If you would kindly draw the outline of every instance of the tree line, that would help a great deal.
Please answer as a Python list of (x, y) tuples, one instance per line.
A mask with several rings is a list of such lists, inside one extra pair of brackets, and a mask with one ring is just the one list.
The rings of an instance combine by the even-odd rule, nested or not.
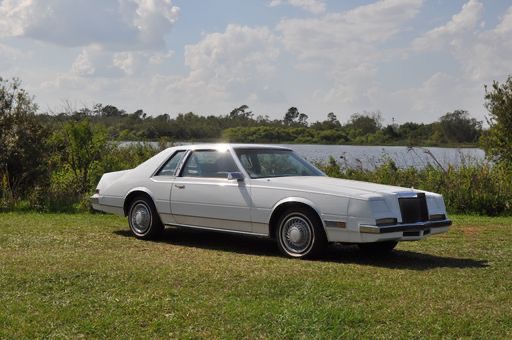
[(212, 115), (202, 116), (192, 112), (180, 113), (174, 118), (167, 114), (152, 116), (141, 110), (129, 113), (112, 105), (97, 104), (92, 109), (84, 108), (77, 110), (69, 109), (56, 114), (42, 113), (37, 116), (39, 121), (52, 129), (67, 121), (73, 121), (88, 118), (94, 123), (102, 126), (106, 129), (109, 140), (124, 141), (158, 140), (183, 142), (194, 141), (215, 141), (265, 143), (351, 144), (368, 145), (477, 146), (483, 131), (482, 122), (470, 117), (466, 110), (456, 110), (445, 114), (437, 121), (429, 124), (409, 122), (402, 124), (393, 124), (384, 125), (380, 112), (353, 113), (346, 122), (340, 122), (333, 112), (328, 113), (325, 120), (309, 123), (307, 114), (301, 112), (295, 107), (289, 108), (283, 115), (283, 119), (271, 119), (267, 116), (255, 115), (246, 104), (235, 108), (229, 114), (216, 116)]

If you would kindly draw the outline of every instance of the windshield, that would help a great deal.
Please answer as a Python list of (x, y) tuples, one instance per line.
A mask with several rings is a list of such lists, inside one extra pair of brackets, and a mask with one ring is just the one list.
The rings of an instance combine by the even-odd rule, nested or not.
[(290, 150), (268, 149), (251, 149), (237, 148), (235, 151), (241, 163), (251, 178), (281, 177), (288, 176), (324, 176), (320, 171)]

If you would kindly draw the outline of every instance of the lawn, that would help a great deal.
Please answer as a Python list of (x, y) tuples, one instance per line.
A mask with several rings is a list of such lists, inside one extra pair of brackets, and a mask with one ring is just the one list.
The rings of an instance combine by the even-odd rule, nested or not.
[(120, 337), (307, 338), (361, 337), (372, 338), (448, 337), (512, 338), (512, 218), (453, 216), (454, 224), (450, 232), (418, 242), (401, 243), (389, 258), (363, 258), (355, 247), (333, 246), (323, 259), (316, 261), (289, 260), (281, 257), (272, 242), (266, 239), (182, 230), (167, 229), (160, 242), (139, 241), (129, 234), (126, 219), (108, 215), (68, 214), (2, 213), (0, 219), (0, 338), (31, 337)]

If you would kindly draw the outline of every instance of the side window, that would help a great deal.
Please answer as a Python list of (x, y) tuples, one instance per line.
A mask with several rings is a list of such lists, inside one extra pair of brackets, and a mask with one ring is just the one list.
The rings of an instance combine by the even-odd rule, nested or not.
[(252, 176), (256, 177), (261, 176), (261, 168), (259, 160), (256, 154), (246, 153), (238, 153), (239, 159), (242, 164), (242, 165), (249, 174), (251, 176)]
[(174, 176), (174, 175), (176, 168), (185, 154), (185, 150), (181, 150), (183, 151), (178, 151), (173, 154), (173, 155), (165, 164), (156, 175), (157, 176)]
[(228, 172), (235, 172), (239, 171), (229, 151), (203, 150), (194, 151), (187, 160), (183, 168), (182, 175), (184, 177), (200, 177), (227, 178)]

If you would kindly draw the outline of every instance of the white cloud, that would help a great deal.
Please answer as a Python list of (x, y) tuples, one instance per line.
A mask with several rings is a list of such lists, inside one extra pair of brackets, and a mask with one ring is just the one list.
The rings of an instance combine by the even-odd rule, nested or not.
[(508, 8), (508, 9), (503, 17), (501, 21), (497, 26), (495, 30), (497, 34), (498, 33), (501, 34), (512, 33), (512, 6)]
[[(388, 123), (392, 115), (399, 121), (433, 121), (448, 110), (465, 109), (480, 117), (483, 110), (483, 85), (493, 79), (500, 80), (512, 72), (509, 61), (512, 54), (512, 5), (503, 15), (495, 27), (485, 27), (481, 24), (484, 10), (481, 1), (470, 0), (453, 17), (421, 34), (416, 29), (437, 18), (425, 18), (435, 4), (425, 3), (429, 8), (424, 15), (417, 16), (423, 5), (422, 0), (382, 0), (341, 12), (328, 12), (324, 1), (304, 0), (265, 0), (271, 6), (292, 6), (314, 14), (299, 13), (298, 17), (284, 17), (273, 27), (230, 24), (216, 33), (206, 31), (198, 41), (192, 33), (174, 40), (168, 37), (180, 13), (170, 0), (0, 0), (0, 69), (2, 75), (19, 75), (43, 104), (69, 99), (80, 104), (109, 103), (128, 110), (142, 108), (153, 114), (193, 111), (202, 114), (224, 114), (236, 106), (247, 104), (257, 113), (281, 116), (288, 107), (295, 106), (310, 116), (310, 121), (326, 118), (324, 113), (334, 111), (343, 121), (353, 112), (381, 110)], [(401, 72), (400, 60), (406, 60), (407, 72), (419, 74), (398, 75), (394, 80), (389, 72)], [(184, 54), (175, 59), (170, 47), (179, 51), (183, 48)], [(31, 64), (27, 51), (37, 55), (39, 60)], [(446, 61), (459, 67), (439, 66)], [(261, 25), (269, 25), (269, 21), (261, 19)], [(190, 11), (187, 20), (195, 20)], [(437, 58), (425, 61), (431, 54)]]
[(512, 68), (510, 56), (512, 55), (512, 6), (510, 6), (500, 23), (493, 29), (486, 31), (480, 32), (470, 39), (461, 39), (450, 51), (462, 66), (467, 76), (471, 79), (482, 82), (488, 83), (493, 80), (502, 80), (512, 73)]
[[(257, 97), (264, 100), (275, 100), (275, 96), (269, 95), (267, 80), (274, 75), (275, 62), (279, 56), (278, 40), (267, 27), (250, 27), (229, 24), (224, 32), (206, 34), (198, 43), (185, 46), (185, 65), (190, 69), (186, 76), (169, 75), (164, 70), (164, 63), (173, 56), (173, 51), (109, 51), (101, 45), (91, 45), (83, 48), (74, 61), (69, 74), (59, 76), (59, 81), (47, 83), (50, 87), (77, 81), (77, 77), (95, 78), (146, 77), (148, 95), (153, 98), (160, 96), (165, 101), (172, 99), (177, 102), (188, 103), (202, 101), (217, 101), (224, 102), (231, 98)], [(134, 96), (140, 96), (140, 93), (135, 93)]]
[(156, 72), (160, 72), (159, 66), (170, 59), (175, 54), (171, 51), (163, 53), (152, 51), (125, 51), (115, 52), (103, 49), (101, 46), (94, 45), (82, 49), (74, 61), (71, 67), (71, 74), (75, 76), (88, 77), (111, 77), (139, 76)]
[(23, 52), (18, 49), (9, 46), (4, 44), (0, 43), (0, 71), (4, 69), (6, 69), (10, 68), (13, 64), (13, 63), (22, 59), (26, 58), (26, 56)]
[(173, 5), (172, 0), (13, 0), (4, 0), (0, 5), (0, 35), (9, 36), (25, 37), (44, 42), (73, 47), (97, 44), (109, 49), (133, 50), (140, 49), (161, 49), (165, 47), (164, 38), (169, 32), (179, 16), (179, 8)]
[[(283, 19), (277, 29), (282, 32), (284, 44), (300, 58), (305, 59), (312, 57), (335, 59), (340, 57), (339, 53), (343, 52), (348, 48), (380, 44), (397, 33), (403, 28), (403, 24), (414, 17), (417, 13), (422, 2), (421, 0), (383, 0), (370, 5), (361, 6), (347, 12), (329, 14), (320, 18), (302, 19)], [(350, 56), (354, 58), (359, 58), (359, 56)]]
[(360, 108), (365, 108), (366, 110), (377, 109), (370, 106), (377, 104), (372, 96), (373, 92), (377, 90), (377, 84), (375, 80), (377, 69), (376, 65), (362, 63), (350, 69), (343, 69), (335, 70), (333, 75), (335, 81), (332, 87), (326, 91), (316, 93), (316, 97), (320, 100), (330, 103), (337, 103), (346, 108), (352, 108), (357, 111)]
[(149, 62), (154, 65), (159, 65), (163, 63), (173, 57), (175, 53), (173, 52), (175, 51), (169, 51), (165, 53), (161, 53), (157, 52), (150, 56), (149, 58)]
[(0, 3), (0, 36), (18, 36), (23, 34), (24, 28), (24, 23), (30, 20), (32, 15), (31, 12), (32, 0), (22, 0), (18, 1), (14, 0), (5, 0)]
[(472, 116), (483, 119), (483, 114), (485, 110), (482, 104), (483, 92), (483, 85), (475, 86), (475, 84), (467, 81), (463, 78), (457, 76), (453, 76), (442, 72), (436, 72), (430, 77), (418, 86), (403, 89), (391, 92), (385, 91), (378, 94), (378, 99), (381, 104), (387, 111), (392, 112), (394, 117), (398, 123), (403, 123), (408, 121), (423, 122), (431, 122), (447, 112), (452, 112), (459, 109), (468, 110)]
[(162, 46), (165, 44), (163, 39), (166, 33), (168, 33), (178, 18), (179, 14), (179, 8), (173, 5), (171, 0), (135, 0), (136, 6), (137, 6), (134, 14), (131, 10), (127, 13), (131, 19), (132, 24), (138, 29), (138, 37), (144, 45), (153, 46)]
[(119, 77), (124, 75), (127, 67), (127, 63), (125, 60), (125, 70), (121, 65), (123, 61), (121, 58), (122, 53), (113, 53), (105, 50), (99, 46), (91, 46), (83, 49), (74, 61), (71, 67), (71, 75), (81, 77)]
[(326, 10), (326, 6), (323, 0), (284, 0), (286, 1), (280, 0), (272, 0), (269, 4), (270, 7), (274, 7), (282, 5), (285, 1), (289, 5), (296, 7), (315, 14), (323, 14)]
[(72, 65), (72, 73), (79, 76), (88, 76), (93, 75), (96, 71), (96, 69), (90, 59), (89, 53), (87, 50), (83, 50), (77, 57)]
[(510, 57), (512, 53), (512, 5), (508, 9), (497, 26), (493, 29), (482, 31), (479, 24), (484, 7), (478, 0), (470, 0), (464, 5), (459, 13), (453, 16), (449, 22), (433, 29), (413, 41), (413, 48), (420, 52), (427, 50), (438, 50), (442, 49), (448, 52), (461, 66), (467, 81), (477, 81), (481, 84), (503, 78), (512, 73), (512, 67), (510, 63)]
[(473, 33), (480, 22), (483, 10), (483, 5), (477, 0), (470, 0), (468, 3), (464, 4), (460, 12), (452, 16), (451, 20), (444, 25), (434, 28), (418, 38), (414, 40), (413, 47), (418, 50), (439, 49), (451, 44), (457, 44), (459, 39), (465, 35)]
[(224, 114), (236, 106), (279, 102), (284, 94), (271, 86), (276, 70), (276, 63), (279, 56), (278, 40), (268, 28), (228, 25), (223, 32), (205, 34), (197, 44), (186, 45), (184, 59), (189, 71), (184, 75), (175, 75), (163, 73), (160, 63), (171, 57), (172, 53), (153, 54), (140, 51), (111, 52), (95, 46), (84, 48), (75, 60), (71, 72), (59, 75), (55, 80), (46, 82), (41, 93), (55, 93), (57, 89), (64, 98), (75, 99), (77, 90), (83, 87), (83, 99), (87, 102), (101, 98), (101, 102), (122, 103), (122, 107), (127, 109), (141, 107), (147, 111), (157, 113), (183, 111), (193, 111), (206, 114)]
[(283, 44), (294, 56), (298, 62), (296, 66), (300, 69), (316, 67), (318, 72), (323, 72), (325, 86), (316, 90), (313, 98), (329, 103), (338, 105), (342, 102), (349, 110), (357, 110), (371, 105), (372, 94), (378, 85), (375, 79), (377, 71), (377, 65), (387, 58), (394, 51), (383, 48), (383, 44), (388, 40), (404, 29), (404, 24), (416, 16), (422, 4), (422, 0), (384, 0), (368, 5), (358, 7), (348, 11), (326, 15), (322, 17), (305, 19), (284, 19), (279, 23), (278, 28), (282, 35)]
[[(149, 111), (157, 109), (159, 113), (174, 110), (170, 112), (191, 111), (207, 114), (224, 114), (237, 105), (280, 101), (282, 94), (268, 85), (275, 72), (275, 63), (279, 55), (276, 38), (268, 28), (229, 25), (224, 32), (205, 34), (199, 42), (185, 47), (185, 63), (189, 69), (186, 75), (171, 75), (160, 72), (135, 71), (130, 77), (134, 81), (120, 82), (116, 79), (110, 80), (111, 86), (116, 88), (116, 93), (124, 93), (127, 105), (138, 98), (139, 106)], [(133, 64), (137, 65), (138, 55), (119, 54), (112, 64), (129, 72)], [(57, 86), (73, 81), (68, 78), (61, 79)], [(161, 58), (170, 58), (167, 54)], [(101, 82), (96, 86), (102, 86)]]
[(133, 75), (135, 71), (136, 64), (135, 58), (133, 53), (129, 52), (120, 52), (113, 55), (113, 65), (121, 70), (127, 75)]
[(229, 89), (235, 91), (243, 84), (256, 84), (259, 80), (272, 76), (275, 69), (275, 62), (279, 55), (276, 38), (267, 27), (252, 27), (233, 25), (228, 25), (224, 33), (212, 33), (205, 35), (201, 41), (194, 45), (185, 45), (185, 63), (191, 70), (185, 81), (192, 87), (205, 87), (209, 89), (215, 89), (214, 92)]

